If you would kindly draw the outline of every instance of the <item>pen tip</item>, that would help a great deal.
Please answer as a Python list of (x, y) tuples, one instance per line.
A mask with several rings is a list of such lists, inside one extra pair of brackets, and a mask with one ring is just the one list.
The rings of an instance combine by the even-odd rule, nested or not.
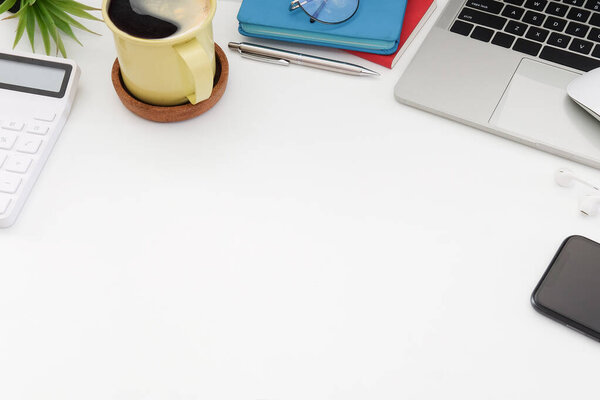
[(361, 75), (370, 76), (379, 76), (381, 75), (377, 72), (364, 68), (362, 68), (361, 73)]

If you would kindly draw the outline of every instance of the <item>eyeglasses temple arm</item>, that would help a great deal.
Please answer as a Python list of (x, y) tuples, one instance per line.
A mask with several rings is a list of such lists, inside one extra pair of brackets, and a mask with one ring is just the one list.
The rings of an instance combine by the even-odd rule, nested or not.
[(323, 0), (323, 1), (320, 6), (312, 16), (314, 19), (318, 19), (318, 17), (320, 13), (327, 3), (327, 0)]
[[(300, 1), (302, 0), (293, 0), (290, 5), (289, 10), (291, 11), (295, 10), (301, 6)], [(314, 0), (305, 0), (301, 3), (304, 4), (309, 3), (313, 1)]]

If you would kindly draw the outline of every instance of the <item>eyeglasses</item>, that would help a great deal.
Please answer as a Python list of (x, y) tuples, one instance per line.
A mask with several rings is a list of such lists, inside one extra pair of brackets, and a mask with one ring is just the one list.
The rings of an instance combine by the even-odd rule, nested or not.
[(310, 22), (318, 21), (318, 22), (330, 24), (336, 24), (344, 22), (351, 18), (356, 12), (359, 6), (359, 0), (293, 0), (290, 5), (290, 11), (300, 8), (311, 18)]

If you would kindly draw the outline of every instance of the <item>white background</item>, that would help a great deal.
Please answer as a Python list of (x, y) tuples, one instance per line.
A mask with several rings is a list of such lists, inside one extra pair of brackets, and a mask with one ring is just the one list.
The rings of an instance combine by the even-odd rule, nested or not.
[[(15, 227), (0, 231), (0, 399), (57, 400), (249, 399), (253, 400), (454, 399), (597, 399), (599, 344), (535, 313), (528, 298), (562, 240), (573, 233), (600, 240), (600, 218), (586, 218), (577, 212), (577, 198), (584, 188), (564, 189), (553, 184), (553, 172), (563, 165), (600, 182), (596, 171), (396, 103), (392, 88), (424, 37), (424, 30), (394, 70), (387, 70), (336, 51), (302, 48), (307, 52), (352, 60), (382, 72), (381, 78), (356, 78), (299, 67), (283, 67), (246, 60), (227, 50), (232, 72), (225, 96), (213, 110), (191, 122), (163, 125), (144, 121), (129, 113), (119, 102), (109, 80), (115, 52), (110, 31), (97, 22), (89, 24), (103, 36), (80, 34), (85, 47), (67, 41), (68, 54), (83, 68), (80, 89), (71, 117)], [(240, 40), (235, 17), (239, 3), (220, 2), (214, 25), (216, 42), (225, 48), (229, 40)], [(16, 22), (0, 22), (0, 49), (11, 48)], [(29, 49), (25, 37), (19, 50)]]

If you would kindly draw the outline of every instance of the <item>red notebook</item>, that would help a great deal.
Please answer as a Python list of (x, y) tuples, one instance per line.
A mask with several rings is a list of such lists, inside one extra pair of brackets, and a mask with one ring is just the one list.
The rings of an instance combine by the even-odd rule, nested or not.
[(436, 7), (436, 0), (408, 0), (400, 38), (398, 50), (394, 53), (389, 55), (383, 55), (352, 51), (347, 51), (350, 53), (370, 61), (391, 69), (397, 62), (406, 49), (423, 26), (432, 14)]

